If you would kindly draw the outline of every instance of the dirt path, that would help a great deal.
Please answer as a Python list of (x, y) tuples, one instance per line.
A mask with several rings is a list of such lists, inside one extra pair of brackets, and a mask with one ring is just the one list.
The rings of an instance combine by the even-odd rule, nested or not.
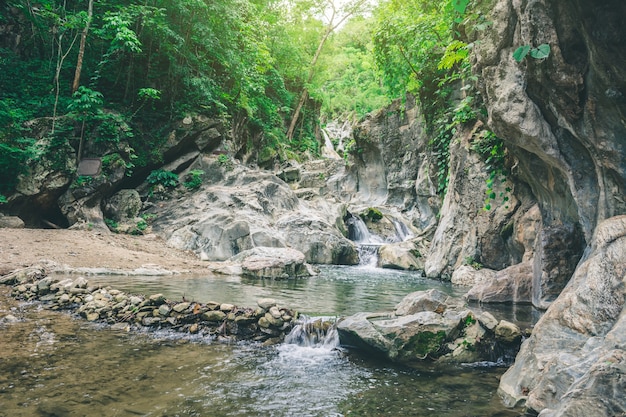
[(166, 246), (165, 242), (155, 235), (141, 236), (122, 235), (96, 231), (59, 230), (41, 229), (2, 229), (0, 231), (0, 275), (15, 269), (35, 264), (47, 260), (73, 268), (105, 268), (131, 270), (143, 267), (159, 268), (181, 272), (197, 272), (206, 271), (206, 264), (200, 261), (193, 253), (183, 252)]

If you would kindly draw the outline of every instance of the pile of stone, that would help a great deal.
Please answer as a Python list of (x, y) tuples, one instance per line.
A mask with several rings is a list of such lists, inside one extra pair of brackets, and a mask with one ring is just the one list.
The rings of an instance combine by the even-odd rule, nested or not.
[(259, 299), (256, 308), (245, 308), (225, 303), (212, 302), (204, 303), (181, 301), (171, 301), (161, 294), (154, 294), (147, 297), (140, 295), (131, 295), (115, 289), (91, 286), (85, 278), (63, 279), (48, 276), (44, 268), (35, 266), (13, 272), (0, 278), (0, 283), (13, 286), (12, 295), (20, 299), (41, 301), (50, 309), (74, 311), (89, 321), (107, 323), (118, 329), (129, 330), (133, 328), (170, 329), (176, 331), (207, 336), (214, 336), (231, 340), (249, 340), (270, 343), (281, 342), (294, 326), (298, 313), (288, 309), (279, 307), (274, 299)]

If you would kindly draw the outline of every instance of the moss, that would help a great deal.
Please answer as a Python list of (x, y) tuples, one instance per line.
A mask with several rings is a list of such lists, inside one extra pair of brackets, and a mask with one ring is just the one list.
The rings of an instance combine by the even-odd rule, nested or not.
[(410, 352), (414, 355), (423, 358), (430, 354), (438, 352), (446, 338), (446, 332), (442, 330), (437, 332), (424, 331), (417, 334), (411, 338), (404, 348), (405, 351)]
[(362, 213), (360, 215), (363, 219), (365, 221), (377, 222), (381, 220), (383, 217), (383, 215), (381, 211), (375, 208), (370, 207)]

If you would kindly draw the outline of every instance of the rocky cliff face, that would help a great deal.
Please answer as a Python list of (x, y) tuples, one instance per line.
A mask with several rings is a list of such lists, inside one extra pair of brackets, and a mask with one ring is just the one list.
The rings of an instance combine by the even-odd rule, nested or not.
[[(578, 415), (593, 416), (620, 415), (626, 411), (624, 392), (624, 339), (624, 310), (625, 250), (623, 246), (624, 227), (622, 214), (626, 213), (626, 96), (626, 27), (623, 23), (626, 4), (620, 1), (497, 0), (493, 8), (493, 27), (488, 36), (480, 42), (474, 69), (480, 75), (491, 127), (506, 143), (515, 160), (514, 174), (529, 187), (539, 204), (541, 224), (534, 247), (532, 298), (533, 304), (546, 308), (558, 296), (536, 328), (532, 338), (524, 345), (513, 368), (502, 378), (501, 390), (511, 402), (528, 400), (528, 406), (543, 416)], [(537, 60), (528, 56), (518, 64), (512, 57), (513, 50), (523, 45), (534, 47), (546, 43), (551, 46), (549, 58)]]

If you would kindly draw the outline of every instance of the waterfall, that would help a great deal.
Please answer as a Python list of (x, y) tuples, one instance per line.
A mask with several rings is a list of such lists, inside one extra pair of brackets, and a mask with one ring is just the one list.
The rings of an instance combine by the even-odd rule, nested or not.
[(336, 349), (339, 345), (339, 339), (334, 318), (326, 317), (312, 317), (314, 318), (305, 317), (299, 324), (295, 325), (291, 332), (285, 337), (285, 343), (310, 348), (320, 348), (328, 350)]
[(357, 249), (360, 261), (359, 265), (369, 267), (376, 267), (378, 262), (378, 252), (379, 248), (385, 241), (377, 235), (373, 234), (368, 230), (366, 225), (360, 217), (348, 213), (349, 217), (345, 220), (348, 227), (348, 235), (349, 239), (357, 243)]
[(398, 241), (403, 242), (414, 237), (408, 226), (404, 223), (396, 219), (392, 219), (392, 221), (396, 231), (396, 235), (398, 239)]
[(324, 144), (322, 148), (322, 156), (326, 158), (333, 159), (342, 159), (341, 157), (335, 150), (327, 130), (324, 127), (321, 131), (324, 139)]

